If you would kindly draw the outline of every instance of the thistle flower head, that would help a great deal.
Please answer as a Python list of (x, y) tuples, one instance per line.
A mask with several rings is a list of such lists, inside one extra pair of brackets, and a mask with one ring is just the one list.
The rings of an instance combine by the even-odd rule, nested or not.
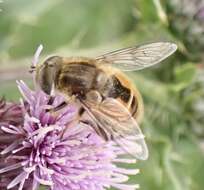
[(23, 190), (21, 189), (28, 189), (37, 190), (41, 184), (52, 190), (103, 190), (112, 187), (122, 190), (133, 190), (139, 187), (137, 184), (125, 184), (128, 180), (128, 175), (134, 175), (138, 173), (138, 169), (126, 169), (117, 166), (117, 163), (136, 163), (135, 159), (120, 158), (125, 152), (112, 142), (106, 142), (87, 124), (83, 124), (77, 119), (78, 115), (78, 109), (76, 105), (69, 104), (64, 108), (55, 113), (48, 111), (49, 108), (55, 107), (64, 101), (63, 97), (59, 95), (54, 96), (52, 99), (41, 90), (31, 91), (23, 81), (18, 81), (18, 87), (23, 97), (20, 108), (21, 120), (19, 123), (5, 124), (4, 120), (0, 120), (2, 134), (12, 135), (12, 139), (7, 143), (1, 142), (2, 146), (0, 154), (2, 158), (0, 161), (0, 178), (3, 182), (2, 188)]
[(0, 125), (10, 125), (8, 124), (19, 125), (22, 121), (22, 114), (20, 105), (15, 103), (10, 102), (6, 102), (4, 98), (1, 98), (0, 101)]
[[(19, 104), (14, 103), (5, 101), (5, 100), (3, 97), (0, 101), (0, 126), (3, 126), (8, 127), (13, 125), (17, 126), (21, 125), (23, 119), (22, 114), (21, 108)], [(16, 137), (16, 135), (14, 134), (9, 133), (5, 132), (0, 128), (0, 152), (4, 150), (3, 149), (11, 144)], [(5, 189), (6, 186), (13, 177), (12, 174), (8, 174), (2, 175), (0, 173), (0, 189)], [(7, 165), (3, 162), (5, 161), (5, 157), (2, 155), (0, 155), (0, 168), (4, 167)]]
[(202, 0), (173, 0), (167, 2), (168, 11), (169, 19), (171, 27), (176, 35), (183, 41), (186, 47), (192, 58), (201, 59), (203, 58), (204, 40), (203, 36), (204, 30), (204, 1)]

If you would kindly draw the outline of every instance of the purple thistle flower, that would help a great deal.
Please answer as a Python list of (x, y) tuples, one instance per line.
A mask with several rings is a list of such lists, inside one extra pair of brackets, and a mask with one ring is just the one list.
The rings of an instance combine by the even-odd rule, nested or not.
[[(117, 166), (117, 163), (135, 163), (136, 159), (130, 159), (121, 157), (126, 153), (112, 142), (105, 142), (89, 125), (79, 122), (78, 117), (78, 109), (77, 105), (70, 105), (57, 112), (53, 113), (47, 110), (54, 107), (65, 101), (63, 97), (58, 95), (52, 99), (41, 90), (31, 91), (23, 81), (16, 82), (25, 101), (21, 100), (21, 106), (18, 104), (8, 111), (1, 111), (6, 106), (0, 102), (0, 133), (1, 137), (10, 137), (7, 141), (2, 140), (0, 148), (0, 187), (9, 189), (28, 190), (28, 189), (37, 190), (40, 185), (45, 185), (51, 190), (102, 190), (111, 187), (123, 190), (132, 190), (136, 189), (140, 186), (136, 184), (125, 184), (128, 180), (128, 175), (134, 175), (138, 173), (139, 169), (126, 169)], [(42, 48), (42, 44), (36, 51), (32, 64), (31, 71), (37, 65)], [(5, 117), (5, 113), (9, 116), (13, 117)], [(11, 111), (16, 109), (15, 113)], [(4, 118), (11, 118), (9, 120)]]
[(11, 124), (13, 125), (17, 125), (21, 124), (22, 120), (22, 113), (20, 105), (15, 103), (10, 102), (6, 102), (3, 97), (1, 100), (0, 98), (0, 125), (7, 125)]
[(76, 105), (70, 105), (55, 113), (47, 111), (48, 108), (57, 106), (63, 101), (63, 97), (55, 96), (52, 102), (47, 94), (41, 91), (32, 91), (21, 80), (18, 84), (19, 89), (24, 99), (21, 103), (21, 111), (23, 120), (17, 124), (1, 124), (1, 129), (4, 134), (13, 135), (10, 144), (6, 143), (0, 153), (4, 157), (0, 161), (0, 178), (5, 179), (4, 186), (6, 183), (7, 189), (31, 189), (36, 190), (40, 185), (44, 185), (53, 190), (103, 190), (112, 187), (122, 190), (133, 190), (139, 187), (137, 184), (125, 184), (128, 180), (128, 175), (134, 175), (138, 173), (139, 169), (126, 169), (117, 166), (117, 163), (135, 163), (136, 159), (121, 158), (125, 153), (117, 146), (112, 142), (106, 142), (99, 136), (95, 132), (89, 125), (81, 123), (77, 120), (78, 112)]
[[(21, 125), (23, 120), (22, 113), (20, 105), (15, 103), (7, 102), (2, 98), (0, 101), (0, 126), (3, 126), (8, 127), (13, 125), (17, 126)], [(17, 136), (18, 135), (5, 132), (0, 128), (0, 152), (3, 151), (4, 148), (11, 144), (12, 144), (13, 140), (17, 138)], [(10, 173), (11, 174), (8, 174), (0, 175), (0, 189), (5, 189), (9, 182), (15, 175)], [(5, 160), (5, 156), (4, 155), (0, 155), (0, 168), (5, 167), (8, 165), (3, 161)]]

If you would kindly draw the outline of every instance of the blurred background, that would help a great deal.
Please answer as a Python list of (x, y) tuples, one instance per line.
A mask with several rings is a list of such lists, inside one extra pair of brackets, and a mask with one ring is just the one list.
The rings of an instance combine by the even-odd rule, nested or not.
[(80, 55), (89, 56), (95, 56), (108, 51), (137, 44), (141, 44), (157, 41), (172, 41), (178, 45), (178, 51), (166, 61), (152, 68), (137, 72), (131, 73), (131, 77), (143, 95), (145, 107), (145, 117), (141, 126), (146, 137), (150, 153), (149, 159), (144, 162), (138, 162), (135, 167), (141, 168), (141, 174), (131, 178), (131, 182), (140, 184), (142, 190), (204, 190), (204, 184), (204, 60), (204, 0), (105, 0), (101, 1), (91, 0), (30, 0), (6, 0), (0, 4), (0, 96), (4, 96), (10, 101), (18, 101), (20, 95), (16, 86), (15, 79), (22, 79), (32, 85), (31, 76), (28, 71), (34, 52), (39, 44), (43, 44), (44, 49), (40, 60), (51, 54), (58, 54), (64, 56)]

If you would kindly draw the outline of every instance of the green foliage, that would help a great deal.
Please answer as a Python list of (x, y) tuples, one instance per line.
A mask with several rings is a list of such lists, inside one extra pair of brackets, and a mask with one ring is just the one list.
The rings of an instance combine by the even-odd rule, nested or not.
[[(133, 1), (127, 0), (128, 1), (117, 0), (117, 6), (115, 6), (115, 1), (111, 0), (99, 1), (86, 0), (86, 1), (81, 0), (71, 1), (46, 1), (41, 5), (41, 1), (34, 1), (30, 2), (19, 0), (20, 3), (6, 1), (3, 10), (3, 14), (0, 18), (0, 23), (2, 23), (2, 29), (0, 33), (5, 42), (7, 48), (6, 50), (9, 56), (17, 58), (25, 56), (32, 55), (33, 51), (39, 43), (45, 44), (45, 52), (50, 52), (63, 46), (77, 46), (77, 48), (83, 47), (84, 48), (95, 46), (102, 42), (112, 41), (120, 37), (123, 33), (132, 29), (133, 27), (134, 20), (130, 10), (133, 5)], [(5, 47), (2, 47), (2, 51), (5, 51)]]
[(175, 84), (173, 86), (175, 91), (176, 90), (178, 92), (186, 88), (192, 83), (195, 76), (196, 70), (195, 66), (192, 64), (186, 63), (186, 64), (179, 67), (176, 67), (175, 70)]
[[(144, 100), (145, 110), (144, 121), (141, 126), (145, 134), (150, 151), (150, 157), (148, 161), (144, 162), (140, 162), (135, 166), (141, 168), (141, 174), (131, 178), (131, 182), (139, 183), (142, 190), (156, 189), (159, 190), (202, 190), (204, 186), (204, 155), (200, 145), (203, 140), (204, 135), (204, 74), (202, 65), (204, 46), (204, 35), (191, 29), (199, 28), (203, 29), (203, 25), (204, 21), (192, 19), (192, 12), (186, 12), (184, 8), (177, 0), (172, 1), (148, 0), (111, 0), (97, 1), (91, 0), (43, 1), (10, 0), (1, 5), (3, 10), (0, 17), (0, 64), (14, 62), (18, 65), (22, 64), (25, 57), (31, 57), (38, 44), (42, 43), (45, 47), (43, 54), (47, 55), (53, 52), (63, 52), (67, 55), (84, 53), (84, 48), (90, 54), (94, 55), (98, 51), (113, 49), (116, 47), (129, 46), (138, 43), (143, 43), (153, 41), (172, 41), (178, 44), (179, 49), (173, 56), (156, 67), (139, 72), (134, 72), (130, 76), (140, 90)], [(14, 80), (1, 85), (0, 94), (12, 99), (18, 99), (17, 89)], [(193, 12), (199, 11), (194, 6)], [(90, 48), (94, 49), (92, 52)]]

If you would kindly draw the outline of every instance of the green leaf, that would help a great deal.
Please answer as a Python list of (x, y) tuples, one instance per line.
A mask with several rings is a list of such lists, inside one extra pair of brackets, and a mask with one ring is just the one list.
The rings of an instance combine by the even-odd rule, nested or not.
[(189, 63), (176, 67), (175, 67), (174, 73), (175, 75), (175, 82), (176, 83), (172, 84), (172, 89), (173, 89), (178, 92), (179, 91), (183, 90), (184, 89), (190, 85), (193, 81), (195, 77), (196, 72), (196, 68), (195, 64)]

